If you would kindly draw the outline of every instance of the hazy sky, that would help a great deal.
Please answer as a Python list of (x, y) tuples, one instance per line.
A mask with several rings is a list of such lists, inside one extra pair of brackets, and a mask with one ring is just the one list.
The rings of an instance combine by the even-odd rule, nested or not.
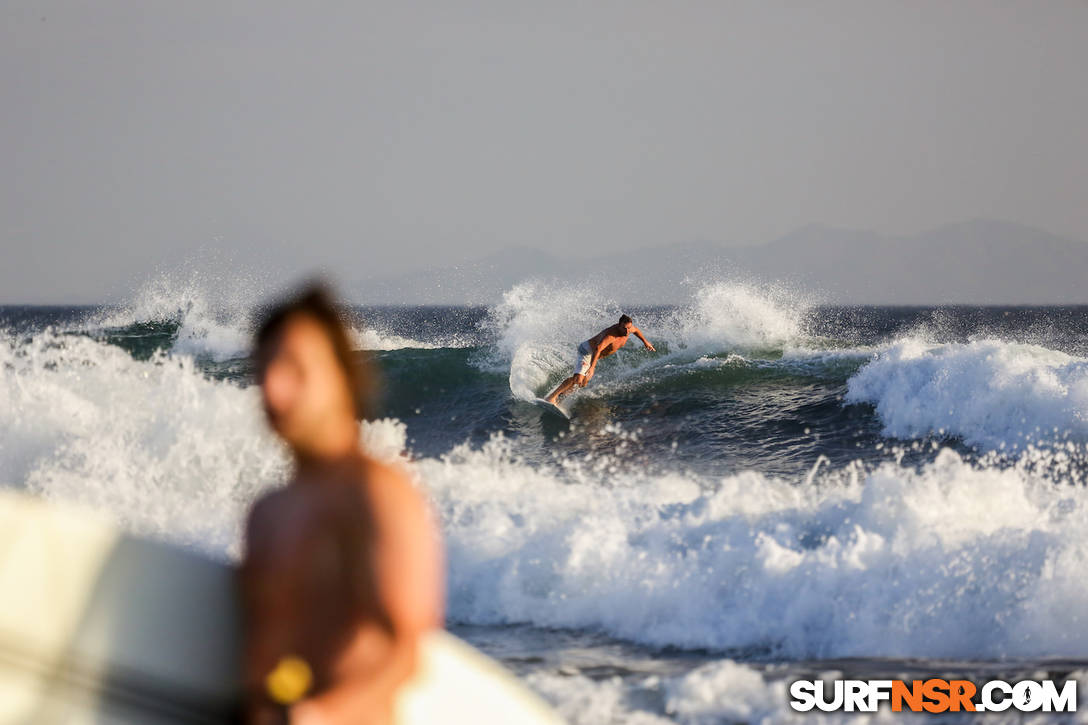
[(901, 234), (972, 217), (1001, 217), (1088, 241), (1088, 3), (1082, 2), (619, 2), (307, 2), (7, 1), (0, 10), (0, 239), (0, 302), (99, 301), (121, 294), (146, 273), (218, 249), (225, 265), (254, 265), (278, 278), (325, 266), (346, 280), (438, 264), (514, 246), (530, 246), (578, 256), (697, 239), (740, 245), (767, 241), (813, 221)]

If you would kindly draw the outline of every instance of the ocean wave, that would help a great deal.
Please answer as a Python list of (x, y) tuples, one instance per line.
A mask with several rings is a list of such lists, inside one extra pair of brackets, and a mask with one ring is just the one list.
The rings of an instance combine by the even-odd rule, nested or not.
[[(642, 347), (635, 341), (623, 357), (635, 359), (614, 377), (631, 377), (647, 367), (695, 361), (712, 354), (781, 351), (788, 345), (799, 346), (807, 337), (803, 323), (811, 304), (783, 288), (735, 282), (719, 282), (695, 289), (690, 303), (662, 314), (651, 314), (635, 320), (661, 354), (649, 357), (638, 352)], [(495, 342), (491, 353), (483, 358), (486, 368), (509, 371), (510, 390), (515, 399), (532, 400), (571, 372), (577, 345), (617, 319), (623, 309), (596, 290), (584, 287), (568, 287), (529, 282), (517, 285), (504, 294), (502, 301), (491, 309), (482, 327)]]
[(180, 270), (169, 274), (165, 273), (150, 278), (128, 299), (118, 306), (91, 317), (86, 325), (89, 331), (117, 331), (148, 324), (167, 324), (175, 327), (169, 352), (221, 361), (246, 356), (251, 342), (251, 315), (264, 287), (262, 283), (253, 278), (234, 277), (227, 281), (214, 274)]
[[(261, 305), (276, 300), (275, 289), (260, 280), (232, 277), (228, 282), (214, 275), (180, 270), (150, 278), (127, 300), (120, 305), (91, 315), (81, 328), (92, 333), (125, 331), (150, 325), (168, 328), (170, 341), (164, 352), (221, 362), (246, 357), (251, 347), (254, 321)], [(419, 340), (376, 326), (352, 312), (347, 322), (354, 347), (359, 350), (386, 351), (405, 349), (432, 349), (468, 347), (474, 341), (453, 335), (437, 340)]]
[(480, 356), (479, 364), (484, 370), (509, 373), (510, 392), (516, 399), (529, 400), (539, 396), (564, 369), (571, 367), (577, 343), (591, 335), (585, 331), (603, 326), (601, 320), (618, 319), (621, 313), (618, 307), (589, 287), (550, 285), (539, 282), (524, 282), (507, 291), (500, 302), (491, 308), (480, 326), (491, 343), (486, 353)]
[[(1088, 636), (1077, 619), (1088, 604), (1082, 573), (1088, 558), (1088, 490), (1047, 474), (1051, 468), (969, 461), (947, 448), (918, 468), (896, 464), (829, 466), (795, 480), (748, 471), (722, 476), (623, 465), (640, 448), (637, 434), (618, 431), (608, 452), (558, 458), (550, 464), (523, 461), (512, 440), (499, 436), (479, 448), (464, 443), (443, 456), (407, 461), (407, 428), (396, 420), (365, 423), (361, 435), (369, 450), (405, 466), (431, 498), (444, 530), (449, 560), (449, 614), (454, 621), (476, 624), (523, 623), (603, 632), (646, 645), (768, 653), (790, 658), (846, 656), (991, 657), (1078, 654), (1088, 647)], [(242, 517), (251, 501), (287, 476), (288, 458), (262, 421), (257, 390), (205, 377), (190, 358), (159, 354), (144, 362), (88, 336), (44, 334), (0, 343), (0, 481), (51, 498), (76, 501), (105, 512), (133, 531), (230, 557), (238, 553)]]
[(350, 331), (353, 345), (357, 350), (380, 351), (389, 351), (405, 349), (423, 349), (427, 350), (470, 347), (472, 342), (455, 336), (437, 341), (424, 341), (402, 336), (392, 332), (372, 327), (352, 327)]
[[(239, 554), (242, 516), (259, 493), (284, 481), (290, 468), (287, 453), (265, 424), (257, 389), (206, 378), (190, 357), (158, 354), (147, 360), (136, 360), (119, 348), (82, 335), (46, 333), (26, 338), (0, 340), (0, 484), (56, 499), (79, 503), (107, 514), (130, 531), (197, 548), (220, 558)], [(406, 446), (404, 425), (393, 421), (375, 421), (362, 427), (362, 442), (375, 456), (398, 460)]]
[(1088, 360), (1036, 345), (986, 339), (963, 343), (937, 344), (908, 338), (889, 345), (848, 380), (847, 402), (873, 404), (888, 436), (900, 438), (922, 437), (932, 434), (958, 436), (968, 443), (990, 449), (1022, 449), (1026, 446), (1069, 441), (1088, 442)]
[[(834, 721), (827, 717), (815, 718), (796, 713), (789, 708), (786, 682), (780, 678), (767, 678), (757, 669), (727, 659), (706, 664), (682, 675), (642, 677), (637, 683), (625, 682), (618, 676), (597, 680), (578, 674), (536, 672), (527, 677), (527, 683), (555, 705), (562, 716), (573, 725), (623, 724), (628, 725), (666, 725), (672, 723), (691, 725), (708, 725), (712, 723), (759, 723), (802, 722), (815, 719), (825, 723)], [(842, 715), (841, 720), (855, 722), (856, 713)], [(647, 702), (659, 706), (647, 708)], [(903, 714), (895, 713), (901, 721)]]
[(703, 352), (717, 352), (771, 349), (776, 351), (808, 339), (805, 322), (813, 303), (798, 292), (780, 286), (739, 282), (716, 282), (695, 289), (690, 303), (680, 306), (663, 322), (660, 334), (671, 346)]
[(283, 451), (267, 432), (262, 422), (257, 391), (205, 378), (190, 358), (159, 355), (139, 362), (119, 348), (79, 335), (41, 334), (28, 341), (0, 341), (0, 482), (53, 498), (79, 502), (108, 513), (132, 531), (198, 547), (221, 557), (237, 551), (237, 525), (247, 505), (263, 488), (281, 479), (287, 462)]
[(850, 466), (797, 481), (776, 479), (751, 471), (714, 480), (681, 474), (617, 473), (614, 459), (567, 463), (560, 471), (523, 465), (506, 440), (496, 439), (477, 451), (464, 446), (442, 459), (417, 462), (418, 475), (441, 511), (450, 554), (449, 613), (457, 621), (480, 624), (524, 624), (598, 631), (647, 645), (767, 652), (790, 658), (849, 656), (988, 657), (1074, 654), (1084, 651), (1088, 638), (1076, 620), (1088, 602), (1081, 575), (1088, 556), (1088, 491), (1059, 485), (1026, 469), (975, 466), (948, 449), (918, 470), (888, 462), (870, 471)]

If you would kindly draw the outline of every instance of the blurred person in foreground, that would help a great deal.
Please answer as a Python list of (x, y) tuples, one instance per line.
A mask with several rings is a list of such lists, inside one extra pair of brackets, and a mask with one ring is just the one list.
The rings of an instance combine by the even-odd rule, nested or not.
[(292, 453), (295, 469), (288, 485), (264, 496), (252, 507), (247, 524), (241, 576), (246, 620), (245, 684), (247, 722), (304, 725), (393, 722), (397, 690), (414, 674), (420, 637), (442, 624), (443, 582), (439, 535), (427, 504), (402, 471), (369, 458), (360, 448), (358, 424), (373, 377), (365, 360), (354, 355), (334, 304), (320, 287), (313, 287), (268, 311), (257, 333), (254, 360), (268, 422)]

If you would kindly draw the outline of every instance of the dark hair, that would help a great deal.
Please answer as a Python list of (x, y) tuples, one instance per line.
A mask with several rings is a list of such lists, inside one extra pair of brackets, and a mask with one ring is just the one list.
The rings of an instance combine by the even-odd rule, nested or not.
[(630, 316), (626, 314), (622, 314), (619, 320), (619, 325), (623, 325), (634, 322)]
[(346, 376), (354, 404), (356, 418), (364, 418), (369, 412), (376, 381), (369, 356), (365, 353), (353, 351), (343, 319), (328, 289), (323, 284), (313, 283), (264, 311), (257, 323), (253, 355), (257, 380), (261, 382), (267, 361), (262, 354), (263, 350), (281, 334), (289, 321), (298, 316), (305, 316), (318, 323), (332, 344), (335, 357)]

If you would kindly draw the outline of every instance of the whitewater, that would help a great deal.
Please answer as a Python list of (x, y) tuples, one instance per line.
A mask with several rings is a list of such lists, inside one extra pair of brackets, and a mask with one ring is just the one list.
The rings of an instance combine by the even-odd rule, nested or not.
[[(673, 307), (625, 307), (605, 294), (536, 281), (517, 285), (489, 308), (350, 308), (355, 345), (376, 359), (383, 378), (382, 417), (363, 422), (360, 436), (370, 452), (405, 468), (430, 498), (446, 536), (450, 627), (505, 662), (576, 723), (800, 722), (787, 705), (786, 684), (801, 673), (906, 672), (929, 665), (964, 672), (1080, 672), (1087, 653), (1088, 494), (1084, 485), (1088, 437), (1088, 318), (1080, 308), (835, 308), (780, 287), (725, 281), (692, 287), (688, 303)], [(252, 284), (220, 285), (163, 276), (121, 306), (86, 308), (0, 308), (0, 484), (99, 510), (137, 533), (173, 542), (230, 562), (239, 554), (240, 525), (249, 503), (287, 477), (288, 455), (264, 427), (247, 353), (252, 316), (265, 297)], [(527, 402), (569, 374), (576, 345), (623, 313), (631, 314), (660, 352), (628, 348), (603, 361), (592, 384), (571, 398), (572, 426), (545, 418)]]

